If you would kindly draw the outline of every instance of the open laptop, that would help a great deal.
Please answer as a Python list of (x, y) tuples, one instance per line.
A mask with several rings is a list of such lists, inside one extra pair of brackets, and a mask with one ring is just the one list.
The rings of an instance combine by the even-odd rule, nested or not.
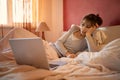
[(62, 65), (66, 64), (65, 62), (61, 63), (63, 62), (59, 62), (55, 64), (53, 63), (49, 64), (49, 62), (48, 62), (45, 50), (42, 39), (40, 37), (36, 37), (34, 38), (18, 38), (10, 39), (9, 41), (14, 55), (17, 63), (20, 64), (25, 65), (29, 65), (39, 68), (48, 69), (46, 70), (53, 69), (54, 69), (58, 67), (60, 63), (60, 66), (62, 63)]

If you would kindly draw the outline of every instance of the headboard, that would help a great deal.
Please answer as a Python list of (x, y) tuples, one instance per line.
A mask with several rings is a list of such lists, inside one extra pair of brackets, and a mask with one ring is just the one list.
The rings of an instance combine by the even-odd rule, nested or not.
[(39, 32), (35, 32), (36, 28), (35, 26), (34, 26), (30, 23), (16, 23), (11, 26), (9, 25), (0, 25), (0, 39), (2, 39), (9, 31), (15, 27), (20, 27), (25, 29), (29, 31), (38, 36), (40, 36), (40, 33)]

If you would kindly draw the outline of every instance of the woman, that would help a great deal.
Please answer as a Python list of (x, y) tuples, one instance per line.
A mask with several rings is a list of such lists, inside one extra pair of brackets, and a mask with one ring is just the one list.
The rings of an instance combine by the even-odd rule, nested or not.
[(61, 57), (66, 57), (64, 56), (72, 58), (76, 57), (76, 54), (79, 52), (86, 51), (84, 50), (88, 49), (88, 51), (99, 51), (100, 49), (94, 41), (92, 35), (93, 33), (102, 23), (103, 22), (101, 17), (98, 16), (100, 15), (91, 14), (89, 14), (87, 15), (83, 18), (81, 23), (79, 27), (76, 25), (72, 25), (72, 26), (66, 34), (65, 34), (56, 41), (53, 45), (57, 52), (60, 58)]
[[(49, 43), (43, 40), (45, 47), (45, 49), (47, 53), (48, 58), (51, 60), (51, 59), (55, 59), (59, 57), (68, 57), (72, 58), (76, 57), (78, 53), (84, 51), (88, 49), (90, 51), (98, 51), (100, 50), (98, 46), (96, 46), (97, 44), (93, 39), (92, 33), (96, 30), (96, 28), (102, 24), (102, 18), (97, 15), (93, 14), (89, 14), (87, 15), (83, 18), (80, 26), (75, 25), (71, 25), (73, 26), (62, 36), (54, 43), (51, 45), (47, 44)], [(9, 45), (9, 41), (7, 41), (11, 38), (24, 38), (35, 37), (35, 35), (34, 35), (28, 31), (27, 31), (23, 29), (17, 29), (17, 28), (12, 30), (4, 37), (5, 38), (1, 40), (0, 44), (1, 48), (0, 49), (4, 48), (8, 48), (8, 50), (10, 46)], [(27, 36), (30, 34), (32, 36)]]

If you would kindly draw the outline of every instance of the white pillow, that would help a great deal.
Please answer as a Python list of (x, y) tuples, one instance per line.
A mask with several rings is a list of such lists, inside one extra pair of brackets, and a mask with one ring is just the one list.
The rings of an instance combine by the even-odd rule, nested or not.
[(112, 70), (115, 70), (120, 71), (120, 38), (116, 39), (108, 43), (100, 52), (96, 53), (97, 55), (98, 56), (93, 56), (89, 62), (92, 63), (101, 64), (108, 68)]
[(53, 60), (58, 59), (58, 57), (57, 53), (50, 45), (50, 43), (46, 42), (48, 41), (43, 40), (44, 47), (46, 52), (47, 58), (49, 60)]

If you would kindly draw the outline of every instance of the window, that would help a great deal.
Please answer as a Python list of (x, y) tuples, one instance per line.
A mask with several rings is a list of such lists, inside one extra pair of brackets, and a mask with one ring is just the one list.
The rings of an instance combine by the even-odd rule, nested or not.
[(12, 4), (13, 11), (13, 22), (18, 23), (28, 22), (32, 22), (32, 0), (12, 0), (13, 2), (12, 1), (13, 5)]
[(0, 0), (0, 20), (1, 18), (0, 23), (1, 24), (7, 24), (7, 0)]

